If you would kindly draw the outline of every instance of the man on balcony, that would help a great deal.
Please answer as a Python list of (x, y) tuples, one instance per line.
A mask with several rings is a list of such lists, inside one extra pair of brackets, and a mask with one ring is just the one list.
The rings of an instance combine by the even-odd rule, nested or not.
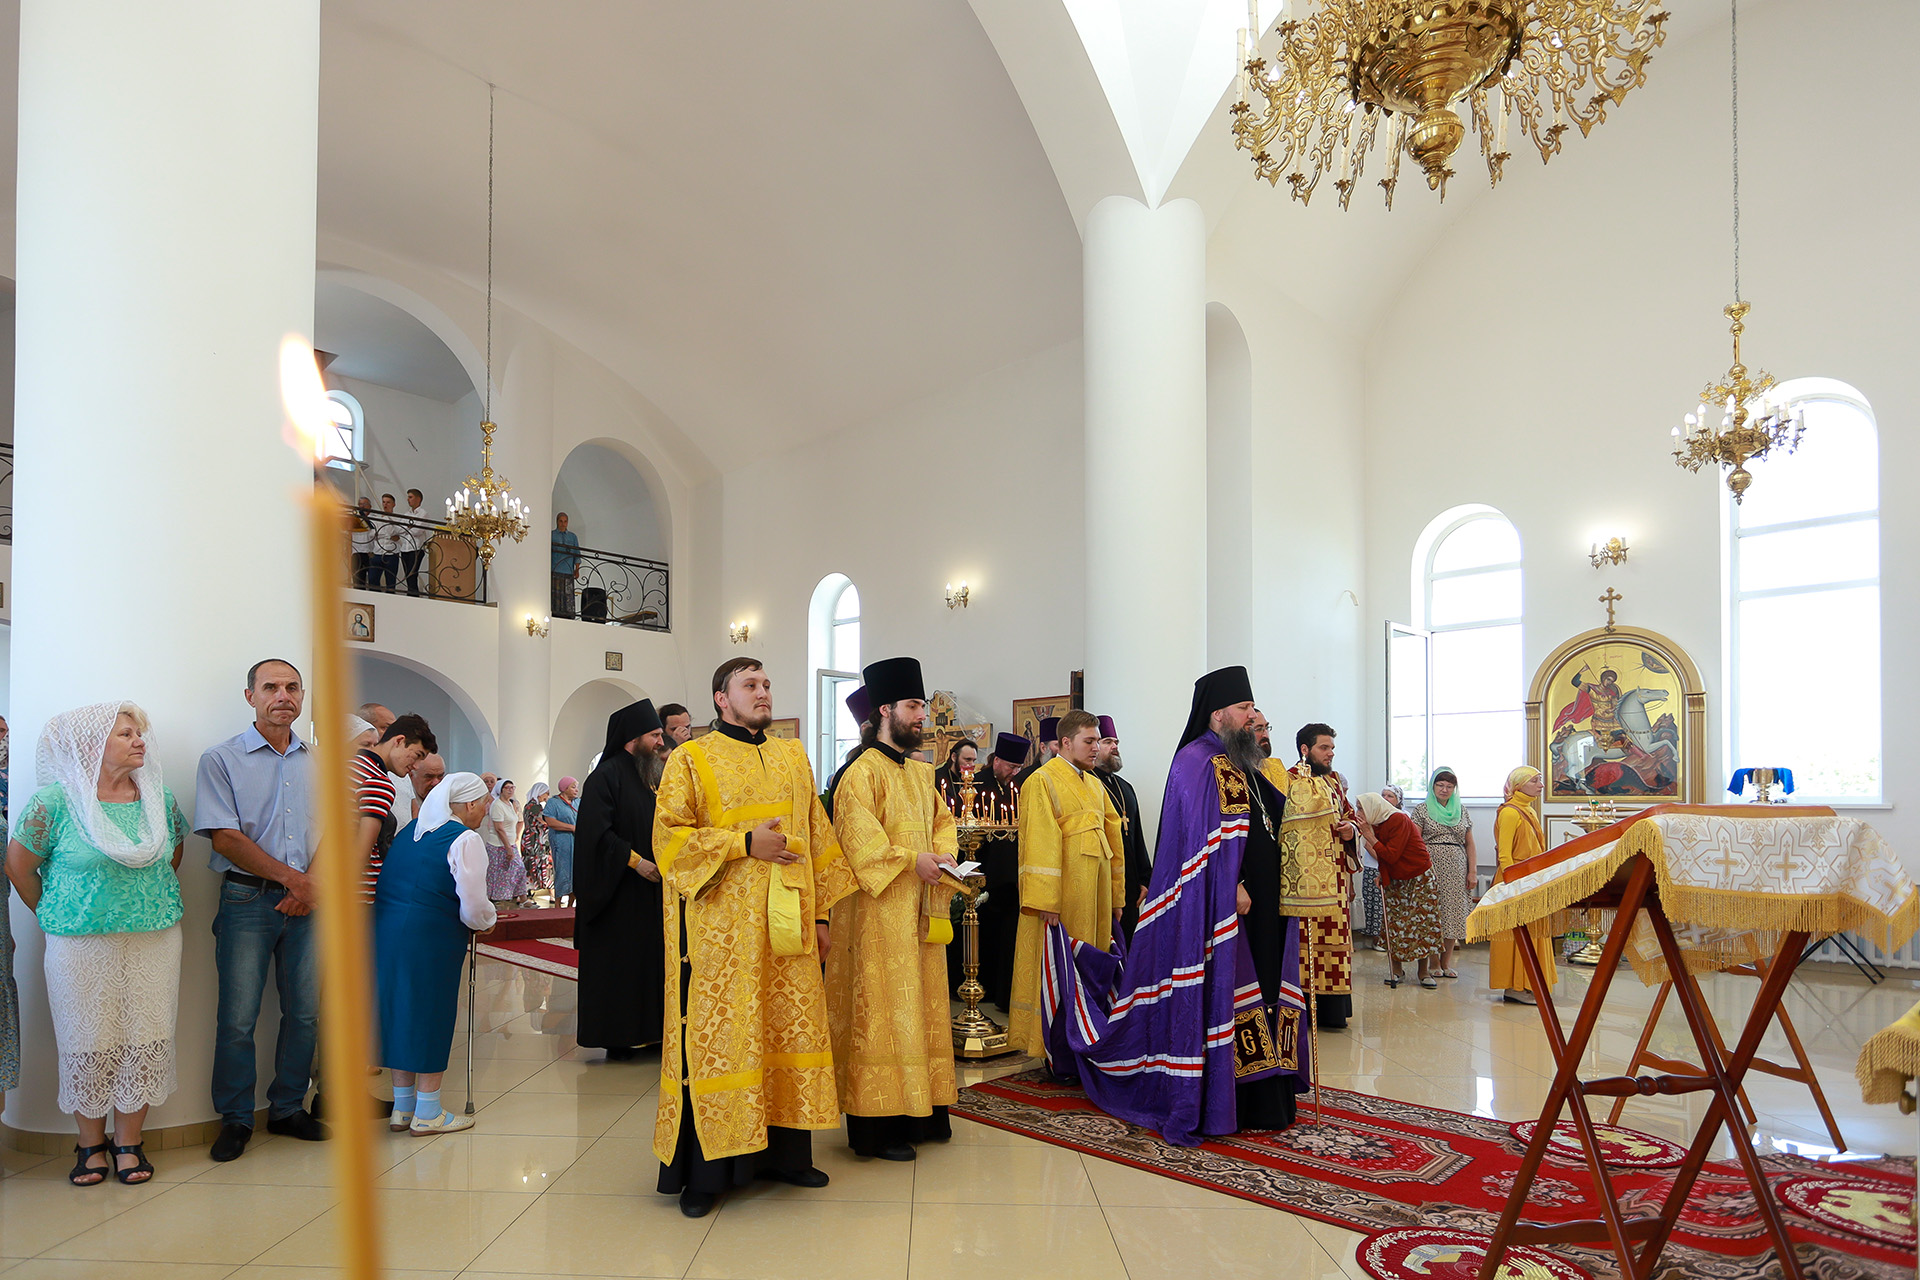
[(551, 543), (551, 616), (559, 618), (576, 618), (575, 591), (582, 560), (577, 536), (569, 531), (569, 520), (566, 512), (556, 514)]
[(407, 595), (420, 596), (419, 575), (423, 559), (432, 535), (432, 527), (422, 509), (424, 495), (420, 489), (409, 488), (406, 492), (408, 522), (400, 526), (400, 569)]

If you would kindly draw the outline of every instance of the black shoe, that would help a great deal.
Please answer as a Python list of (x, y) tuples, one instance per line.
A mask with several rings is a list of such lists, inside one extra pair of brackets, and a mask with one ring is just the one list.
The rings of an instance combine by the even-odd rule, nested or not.
[(829, 1177), (825, 1172), (817, 1168), (810, 1167), (804, 1170), (760, 1169), (756, 1176), (761, 1179), (779, 1181), (801, 1188), (819, 1188), (828, 1185)]
[(900, 1162), (913, 1161), (916, 1157), (915, 1148), (910, 1144), (902, 1142), (889, 1145), (874, 1154), (878, 1159)]
[(330, 1137), (330, 1130), (305, 1110), (300, 1110), (281, 1118), (268, 1120), (267, 1128), (270, 1133), (306, 1141), (323, 1141)]
[(225, 1123), (209, 1152), (210, 1159), (217, 1162), (229, 1162), (239, 1157), (245, 1150), (253, 1131), (250, 1126), (234, 1123)]
[(322, 1119), (323, 1109), (322, 1094), (316, 1091), (306, 1108), (307, 1114), (316, 1120)]
[(680, 1192), (679, 1203), (682, 1214), (689, 1218), (698, 1218), (706, 1216), (713, 1208), (719, 1198), (715, 1194), (695, 1191), (690, 1189)]

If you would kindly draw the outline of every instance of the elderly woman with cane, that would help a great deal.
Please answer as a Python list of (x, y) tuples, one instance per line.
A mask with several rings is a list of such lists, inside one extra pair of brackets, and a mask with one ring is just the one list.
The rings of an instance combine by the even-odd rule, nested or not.
[(390, 1129), (422, 1135), (469, 1129), (475, 1121), (441, 1106), (440, 1093), (457, 1019), (461, 969), (473, 933), (489, 933), (497, 915), (487, 893), (488, 852), (477, 832), (494, 798), (478, 775), (457, 772), (448, 776), (427, 795), (417, 819), (398, 833), (382, 866), (373, 910), (381, 1061), (392, 1072), (394, 1100)]
[[(7, 876), (46, 933), (44, 966), (59, 1062), (59, 1107), (74, 1114), (81, 1141), (69, 1180), (76, 1186), (98, 1185), (110, 1171), (124, 1184), (144, 1183), (154, 1175), (140, 1139), (147, 1111), (176, 1089), (175, 1036), (181, 957), (182, 900), (176, 875), (186, 824), (147, 747), (148, 716), (132, 702), (103, 702), (55, 715), (42, 733), (36, 754), (40, 787), (18, 812), (7, 851)], [(114, 1112), (111, 1165), (105, 1117)]]

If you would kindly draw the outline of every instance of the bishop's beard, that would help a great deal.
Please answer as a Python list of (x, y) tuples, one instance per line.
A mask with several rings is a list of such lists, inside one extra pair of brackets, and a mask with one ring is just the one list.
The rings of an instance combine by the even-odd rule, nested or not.
[(1223, 739), (1225, 753), (1230, 763), (1242, 771), (1250, 781), (1261, 774), (1264, 757), (1259, 746), (1257, 736), (1249, 726), (1224, 732)]

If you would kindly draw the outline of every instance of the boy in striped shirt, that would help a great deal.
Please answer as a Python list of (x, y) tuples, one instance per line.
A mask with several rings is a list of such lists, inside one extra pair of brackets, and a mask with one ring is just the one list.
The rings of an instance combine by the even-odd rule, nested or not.
[(396, 797), (395, 777), (408, 774), (422, 758), (437, 751), (437, 741), (424, 718), (412, 713), (397, 717), (373, 746), (357, 751), (349, 770), (359, 817), (355, 845), (364, 867), (364, 899), (371, 905), (384, 855), (403, 819), (393, 811)]

